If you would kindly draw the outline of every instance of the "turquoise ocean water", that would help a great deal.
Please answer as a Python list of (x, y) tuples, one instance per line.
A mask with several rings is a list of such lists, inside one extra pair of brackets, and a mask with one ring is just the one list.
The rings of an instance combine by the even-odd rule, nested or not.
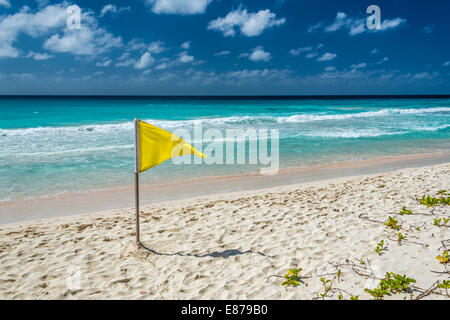
[[(194, 122), (201, 122), (204, 130), (210, 128), (225, 129), (274, 128), (279, 130), (280, 168), (393, 155), (415, 154), (450, 150), (450, 99), (399, 99), (275, 100), (163, 99), (39, 98), (1, 98), (0, 103), (0, 201), (4, 201), (132, 185), (134, 168), (133, 148), (134, 136), (132, 119), (136, 117), (171, 131), (181, 128), (192, 130)], [(257, 165), (188, 165), (176, 166), (170, 160), (162, 165), (148, 171), (142, 175), (143, 183), (163, 182), (191, 178), (249, 173), (257, 172)]]

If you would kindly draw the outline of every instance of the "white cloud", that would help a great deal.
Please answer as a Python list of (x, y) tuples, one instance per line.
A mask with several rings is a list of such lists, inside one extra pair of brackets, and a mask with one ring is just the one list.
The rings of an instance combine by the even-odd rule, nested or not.
[(147, 44), (137, 39), (132, 39), (127, 43), (126, 48), (126, 52), (135, 51), (147, 51), (151, 53), (152, 54), (158, 54), (166, 50), (167, 50), (164, 46), (163, 42), (158, 40), (150, 43), (151, 44)]
[(204, 13), (207, 7), (212, 0), (146, 0), (146, 3), (152, 7), (152, 11), (157, 14), (179, 14), (183, 15), (198, 14)]
[[(289, 76), (291, 72), (289, 70), (269, 69), (255, 69), (251, 70), (247, 69), (243, 69), (245, 70), (231, 71), (219, 76), (225, 78), (224, 84), (235, 84), (250, 83), (254, 84), (263, 81), (271, 80), (271, 81), (275, 80), (284, 81), (288, 80)], [(238, 81), (235, 83), (230, 83), (229, 81)], [(272, 86), (274, 82), (271, 82)], [(230, 79), (228, 81), (225, 79)]]
[(363, 62), (364, 63), (360, 63), (351, 65), (351, 69), (353, 69), (353, 70), (365, 68), (367, 65), (367, 63)]
[(447, 61), (443, 63), (443, 66), (450, 66), (450, 61)]
[(111, 4), (108, 4), (104, 6), (101, 10), (100, 17), (102, 17), (107, 13), (109, 12), (113, 13), (117, 12), (117, 7), (115, 5)]
[(50, 5), (32, 14), (29, 9), (21, 10), (15, 14), (4, 16), (0, 23), (0, 58), (12, 58), (17, 57), (22, 53), (14, 45), (21, 33), (35, 38), (49, 33), (54, 30), (65, 26), (67, 17), (66, 8), (59, 4), (57, 5)]
[(440, 75), (439, 74), (438, 72), (428, 73), (430, 72), (423, 72), (419, 73), (416, 73), (414, 76), (415, 79), (424, 80), (422, 79), (430, 80), (435, 78)]
[(160, 64), (155, 67), (155, 70), (162, 70), (167, 68), (168, 67), (169, 67), (168, 63), (164, 62)]
[(293, 56), (297, 56), (301, 54), (303, 52), (307, 52), (312, 50), (314, 48), (310, 47), (302, 47), (304, 48), (292, 49), (289, 51), (289, 54)]
[(111, 64), (112, 60), (111, 59), (107, 59), (107, 58), (101, 61), (102, 62), (98, 62), (97, 61), (96, 66), (101, 67), (107, 67)]
[(126, 50), (128, 51), (143, 50), (147, 48), (149, 46), (143, 42), (142, 42), (137, 39), (133, 39), (129, 41), (126, 46)]
[(185, 41), (187, 42), (182, 43), (181, 48), (186, 49), (184, 50), (188, 50), (190, 47), (190, 41)]
[(259, 11), (255, 13), (247, 13), (247, 10), (238, 9), (230, 12), (224, 17), (220, 17), (208, 23), (208, 30), (217, 30), (222, 32), (224, 36), (234, 36), (236, 33), (235, 28), (240, 28), (240, 32), (246, 36), (250, 37), (254, 36), (258, 36), (266, 29), (275, 26), (283, 25), (286, 21), (285, 18), (276, 19), (276, 14), (271, 12), (269, 9)]
[(306, 58), (310, 59), (315, 57), (319, 55), (318, 54), (317, 52), (310, 52), (312, 53), (308, 53), (306, 56)]
[(230, 54), (230, 51), (228, 50), (224, 50), (226, 51), (223, 51), (219, 52), (213, 54), (216, 56), (222, 56)]
[(383, 31), (391, 29), (394, 29), (406, 23), (406, 20), (402, 18), (395, 18), (393, 19), (385, 19), (381, 24), (381, 29), (379, 30)]
[(32, 59), (40, 61), (43, 60), (47, 60), (54, 57), (53, 55), (50, 55), (46, 53), (38, 53), (31, 51), (30, 51), (26, 57), (29, 58), (34, 58)]
[(149, 52), (147, 52), (143, 54), (139, 60), (139, 61), (136, 62), (134, 66), (135, 69), (145, 69), (149, 67), (155, 60), (151, 55)]
[[(24, 34), (35, 38), (48, 35), (57, 30), (63, 30), (62, 35), (55, 34), (45, 41), (44, 48), (56, 52), (67, 52), (78, 55), (93, 55), (100, 54), (107, 51), (111, 48), (121, 45), (121, 37), (117, 38), (103, 29), (98, 27), (98, 24), (91, 11), (84, 11), (82, 16), (83, 26), (80, 30), (69, 30), (66, 26), (67, 14), (66, 10), (67, 3), (52, 5), (42, 8), (33, 13), (30, 8), (25, 7), (15, 14), (4, 16), (0, 23), (0, 57), (9, 58), (21, 56), (21, 51), (14, 46), (14, 44), (20, 35)], [(41, 56), (37, 55), (36, 58), (46, 58), (46, 56)]]
[(339, 30), (348, 24), (350, 20), (347, 19), (347, 14), (343, 12), (338, 12), (336, 16), (335, 21), (330, 25), (324, 29), (327, 32), (333, 32)]
[(254, 48), (251, 54), (248, 56), (250, 60), (255, 61), (264, 61), (266, 62), (270, 60), (271, 58), (271, 54), (268, 52), (264, 51), (263, 47), (261, 46), (257, 46), (259, 47)]
[(112, 4), (106, 4), (101, 10), (100, 17), (102, 17), (106, 15), (108, 13), (119, 13), (124, 11), (128, 11), (130, 10), (130, 6), (126, 7), (116, 8), (118, 7)]
[(366, 18), (349, 17), (346, 13), (342, 12), (338, 12), (334, 21), (330, 25), (323, 21), (309, 27), (307, 32), (315, 32), (321, 30), (325, 32), (335, 32), (341, 30), (348, 30), (349, 34), (353, 36), (367, 32), (375, 32), (386, 31), (391, 29), (395, 29), (405, 24), (406, 24), (406, 20), (400, 17), (392, 19), (386, 19), (382, 21), (380, 29), (375, 29), (371, 30), (367, 29), (366, 22)]
[(333, 66), (329, 66), (324, 69), (326, 72), (332, 72), (336, 70), (337, 69)]
[(164, 46), (163, 42), (159, 41), (156, 41), (149, 44), (147, 51), (153, 54), (158, 54), (166, 50)]
[(82, 28), (79, 30), (70, 30), (65, 27), (63, 34), (55, 34), (48, 39), (44, 44), (44, 48), (56, 52), (65, 52), (77, 55), (98, 55), (106, 52), (115, 47), (122, 47), (122, 41), (121, 37), (117, 37), (98, 26), (97, 20), (93, 17), (91, 12), (87, 11), (82, 13)]
[(379, 53), (379, 50), (376, 48), (374, 48), (371, 52), (371, 54), (375, 54)]
[(184, 51), (180, 53), (179, 54), (178, 62), (179, 61), (183, 63), (188, 63), (193, 61), (194, 59), (194, 57), (190, 55), (189, 55), (187, 51)]
[(135, 59), (131, 59), (127, 60), (123, 60), (119, 61), (114, 65), (117, 67), (128, 67), (132, 65), (135, 65), (137, 63)]
[(317, 61), (329, 61), (335, 59), (337, 56), (337, 54), (333, 53), (329, 53), (327, 52), (317, 59)]
[(10, 0), (0, 0), (0, 6), (7, 7), (5, 8), (10, 8), (11, 6), (10, 2), (8, 1)]
[[(162, 47), (162, 42), (158, 41), (155, 41), (148, 46), (147, 50), (141, 55), (139, 59), (135, 59), (131, 57), (130, 49), (122, 54), (116, 61), (115, 66), (118, 67), (128, 67), (132, 66), (136, 69), (146, 69), (157, 60), (151, 54), (156, 54), (161, 52), (166, 49)], [(139, 49), (143, 48), (141, 45), (138, 45)], [(147, 47), (146, 45), (143, 47)]]
[(382, 64), (388, 61), (390, 59), (388, 57), (384, 57), (384, 58), (377, 62), (377, 64)]

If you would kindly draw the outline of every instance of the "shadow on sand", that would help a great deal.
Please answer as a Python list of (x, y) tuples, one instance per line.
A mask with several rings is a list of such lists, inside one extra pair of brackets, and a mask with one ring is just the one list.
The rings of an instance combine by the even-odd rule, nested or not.
[(257, 254), (265, 257), (269, 257), (272, 258), (271, 256), (267, 256), (263, 253), (261, 252), (257, 252), (249, 250), (245, 251), (241, 251), (236, 249), (233, 249), (225, 250), (221, 252), (216, 251), (211, 253), (201, 254), (195, 254), (187, 253), (185, 254), (177, 252), (173, 253), (164, 253), (156, 251), (148, 247), (143, 243), (141, 241), (140, 246), (140, 247), (152, 253), (157, 255), (168, 256), (189, 256), (202, 258), (203, 257), (223, 258), (225, 259), (234, 256), (248, 254)]

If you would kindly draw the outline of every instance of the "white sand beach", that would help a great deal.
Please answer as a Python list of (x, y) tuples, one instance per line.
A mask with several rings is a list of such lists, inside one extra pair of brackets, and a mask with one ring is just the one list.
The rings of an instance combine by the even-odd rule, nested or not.
[[(436, 282), (450, 279), (447, 268), (435, 258), (450, 246), (450, 235), (448, 227), (433, 226), (434, 218), (449, 217), (449, 207), (429, 208), (419, 204), (415, 198), (424, 194), (435, 195), (439, 190), (450, 189), (450, 163), (426, 167), (404, 169), (393, 172), (290, 185), (259, 190), (205, 196), (148, 205), (141, 209), (141, 237), (145, 248), (138, 248), (135, 243), (135, 224), (133, 208), (0, 225), (0, 299), (317, 299), (324, 290), (320, 277), (331, 280), (333, 290), (328, 292), (324, 299), (337, 299), (340, 293), (345, 300), (357, 295), (361, 299), (373, 299), (364, 289), (375, 287), (386, 272), (395, 272), (415, 279), (414, 298), (418, 297)], [(282, 287), (283, 276), (290, 268), (302, 268), (300, 286)], [(449, 299), (444, 290), (436, 289), (434, 293), (422, 297), (426, 299)], [(392, 230), (382, 224), (393, 216), (401, 227), (399, 231)], [(374, 250), (382, 239), (386, 248), (380, 256)], [(383, 298), (396, 299), (410, 298), (410, 294), (402, 293)], [(411, 215), (398, 215), (403, 206), (413, 211)], [(399, 245), (396, 234), (400, 232), (407, 237)], [(374, 279), (366, 279), (365, 274), (371, 275)]]

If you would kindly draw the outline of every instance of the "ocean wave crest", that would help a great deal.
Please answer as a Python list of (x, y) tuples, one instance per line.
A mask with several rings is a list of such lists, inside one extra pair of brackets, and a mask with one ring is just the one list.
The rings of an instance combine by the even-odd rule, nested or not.
[[(165, 129), (173, 129), (185, 127), (190, 127), (196, 124), (201, 124), (209, 127), (244, 124), (250, 125), (273, 124), (305, 123), (319, 121), (345, 120), (355, 118), (363, 118), (402, 115), (424, 114), (437, 113), (450, 113), (450, 108), (446, 107), (438, 107), (434, 108), (399, 109), (399, 108), (384, 109), (357, 113), (339, 114), (302, 114), (271, 116), (267, 115), (253, 116), (238, 116), (196, 119), (186, 120), (163, 120), (151, 119), (143, 120)], [(0, 138), (7, 136), (24, 136), (60, 134), (64, 134), (68, 135), (82, 133), (132, 132), (133, 128), (133, 122), (100, 124), (56, 127), (43, 127), (8, 129), (0, 129)]]

